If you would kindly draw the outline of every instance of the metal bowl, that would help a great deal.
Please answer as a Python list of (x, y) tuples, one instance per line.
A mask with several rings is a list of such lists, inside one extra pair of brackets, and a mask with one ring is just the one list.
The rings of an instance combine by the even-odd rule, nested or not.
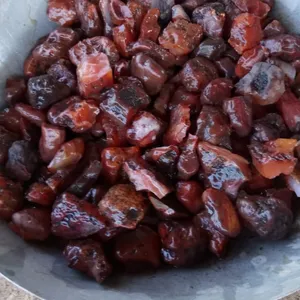
[[(170, 299), (177, 300), (216, 300), (253, 299), (258, 300), (277, 299), (300, 289), (300, 235), (296, 231), (286, 240), (270, 243), (259, 241), (253, 239), (237, 243), (227, 259), (223, 261), (207, 263), (196, 269), (171, 269), (161, 270), (156, 273), (135, 276), (131, 275), (117, 277), (104, 285), (99, 285), (75, 271), (68, 269), (62, 255), (56, 250), (49, 247), (25, 243), (10, 231), (4, 223), (0, 223), (0, 272), (15, 283), (48, 300), (91, 300), (95, 299), (116, 300), (150, 300)], [(3, 90), (3, 85), (7, 76), (21, 73), (24, 59), (37, 39), (50, 31), (55, 26), (48, 22), (46, 15), (46, 0), (0, 0), (0, 89)], [(299, 30), (300, 0), (277, 0), (275, 12), (276, 17), (283, 21), (289, 29), (295, 31)]]

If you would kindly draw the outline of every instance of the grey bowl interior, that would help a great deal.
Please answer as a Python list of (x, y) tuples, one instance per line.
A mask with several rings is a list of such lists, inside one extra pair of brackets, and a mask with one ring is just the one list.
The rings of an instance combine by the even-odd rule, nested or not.
[[(237, 243), (227, 260), (214, 263), (207, 263), (196, 269), (170, 269), (148, 274), (136, 276), (131, 275), (118, 277), (106, 285), (101, 286), (78, 273), (67, 268), (64, 260), (58, 251), (50, 248), (27, 244), (10, 232), (5, 223), (0, 223), (0, 272), (16, 283), (28, 290), (48, 300), (70, 299), (75, 300), (83, 299), (128, 300), (132, 299), (145, 300), (151, 299), (156, 300), (163, 299), (186, 300), (204, 299), (215, 300), (254, 299), (258, 300), (277, 299), (300, 289), (300, 236), (296, 221), (295, 232), (289, 238), (283, 241), (268, 243), (251, 239), (241, 243)], [(49, 23), (46, 16), (46, 0), (0, 0), (0, 85), (1, 91), (6, 77), (13, 74), (21, 73), (24, 59), (37, 38), (49, 32), (55, 26)], [(296, 31), (299, 26), (300, 0), (277, 0), (275, 13), (291, 30)]]

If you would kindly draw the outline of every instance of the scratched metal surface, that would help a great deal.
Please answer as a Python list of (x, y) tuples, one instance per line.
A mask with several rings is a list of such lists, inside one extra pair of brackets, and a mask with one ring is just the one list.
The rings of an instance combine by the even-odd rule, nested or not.
[[(233, 300), (238, 299), (253, 300), (277, 299), (300, 289), (300, 234), (298, 230), (286, 240), (272, 243), (268, 243), (251, 239), (237, 244), (235, 249), (227, 260), (214, 263), (209, 262), (196, 269), (170, 270), (163, 270), (157, 273), (135, 276), (118, 277), (102, 286), (67, 268), (61, 254), (57, 250), (25, 243), (7, 229), (5, 223), (0, 223), (0, 272), (16, 283), (34, 293), (48, 300), (94, 300), (98, 299), (113, 300), (163, 300), (167, 299), (182, 300)], [(45, 15), (46, 0), (0, 0), (0, 87), (2, 91), (3, 83), (8, 75), (21, 73), (22, 63), (29, 50), (37, 38), (49, 32), (53, 25), (48, 22)], [(277, 14), (291, 29), (296, 30), (299, 25), (300, 1), (296, 0), (277, 1)]]

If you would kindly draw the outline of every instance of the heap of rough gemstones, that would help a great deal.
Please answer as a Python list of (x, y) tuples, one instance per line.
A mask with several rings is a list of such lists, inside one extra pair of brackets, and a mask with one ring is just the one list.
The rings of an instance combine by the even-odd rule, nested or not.
[(300, 193), (300, 169), (297, 165), (300, 148), (300, 37), (287, 33), (280, 21), (268, 17), (273, 5), (273, 0), (220, 0), (215, 2), (203, 0), (127, 0), (49, 0), (47, 13), (50, 20), (61, 25), (56, 30), (38, 40), (24, 63), (24, 76), (7, 79), (5, 94), (8, 108), (0, 112), (0, 162), (3, 166), (0, 178), (0, 217), (8, 222), (8, 226), (26, 241), (46, 241), (64, 247), (64, 255), (70, 267), (86, 273), (102, 283), (114, 270), (141, 271), (166, 264), (174, 266), (194, 265), (213, 255), (223, 257), (230, 241), (246, 231), (265, 239), (282, 239), (290, 231), (295, 213), (293, 201)]

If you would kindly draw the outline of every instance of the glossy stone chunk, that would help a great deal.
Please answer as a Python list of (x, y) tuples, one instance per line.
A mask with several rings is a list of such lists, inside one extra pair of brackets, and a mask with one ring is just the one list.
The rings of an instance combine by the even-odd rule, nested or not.
[(293, 217), (291, 210), (287, 207), (285, 203), (279, 199), (274, 197), (250, 196), (243, 194), (238, 197), (237, 203), (237, 208), (240, 216), (245, 225), (252, 231), (258, 235), (266, 239), (276, 240), (284, 238), (292, 225)]
[(78, 21), (78, 18), (75, 7), (75, 0), (49, 0), (48, 3), (47, 14), (50, 21), (57, 23), (62, 26), (69, 26), (73, 24)]
[(278, 35), (264, 40), (260, 43), (265, 47), (266, 47), (272, 56), (275, 56), (280, 58), (286, 61), (292, 61), (297, 59), (300, 58), (300, 39), (297, 35), (281, 34), (283, 35)]
[(119, 0), (111, 0), (109, 4), (109, 9), (112, 23), (115, 25), (121, 25), (125, 23), (127, 23), (131, 25), (133, 24), (133, 16), (131, 11), (129, 8), (123, 1)]
[(66, 85), (57, 81), (52, 77), (48, 75), (40, 75), (42, 76), (34, 77), (30, 78), (28, 82), (28, 87), (27, 94), (30, 105), (38, 109), (43, 109), (47, 108), (51, 105), (69, 96), (71, 92), (69, 87)]
[(160, 15), (160, 11), (156, 8), (151, 8), (153, 9), (148, 10), (141, 24), (140, 30), (140, 34), (139, 38), (142, 39), (147, 39), (156, 42), (161, 30), (159, 23), (158, 25), (158, 20)]
[(284, 34), (286, 30), (285, 29), (281, 22), (277, 20), (274, 20), (268, 24), (264, 29), (264, 37), (267, 38), (268, 38), (279, 35)]
[(81, 198), (81, 197), (85, 196), (95, 183), (98, 179), (102, 168), (100, 161), (100, 154), (95, 144), (90, 144), (85, 154), (84, 161), (85, 159), (85, 166), (82, 172), (78, 176), (74, 182), (68, 187), (67, 191)]
[(278, 102), (277, 106), (279, 110), (280, 111), (285, 123), (291, 132), (299, 132), (300, 130), (300, 121), (298, 115), (299, 117), (300, 109), (300, 103), (299, 99), (295, 96), (295, 94), (290, 91), (286, 91), (282, 96)]
[(27, 241), (33, 240), (40, 241), (44, 241), (50, 236), (51, 230), (50, 211), (46, 209), (38, 208), (29, 208), (17, 212), (13, 214), (11, 223), (9, 223), (10, 229), (14, 231), (18, 235), (22, 238)]
[(124, 162), (129, 158), (140, 154), (139, 148), (137, 147), (120, 148), (118, 147), (109, 147), (104, 149), (101, 153), (101, 157), (102, 169), (101, 173), (107, 182), (111, 184), (114, 184), (120, 179), (122, 167)]
[(222, 37), (223, 32), (223, 28), (225, 21), (226, 16), (225, 12), (225, 8), (223, 4), (218, 2), (214, 2), (212, 3), (205, 4), (203, 5), (198, 7), (193, 11), (192, 18), (193, 22), (200, 24), (203, 28), (204, 32), (207, 36), (214, 37)]
[(0, 219), (4, 220), (9, 221), (14, 213), (22, 209), (23, 203), (24, 202), (23, 197), (23, 190), (21, 184), (13, 181), (4, 176), (1, 172), (0, 174)]
[(154, 102), (153, 109), (154, 107), (154, 113), (160, 117), (163, 118), (165, 118), (168, 112), (168, 105), (174, 92), (175, 88), (175, 86), (174, 85), (170, 83), (171, 84), (166, 84), (163, 86), (161, 91), (159, 95)]
[(230, 136), (231, 132), (228, 120), (221, 110), (218, 108), (213, 106), (209, 106), (205, 105), (202, 110), (197, 120), (197, 127), (196, 136), (202, 141), (206, 141), (214, 145), (218, 145), (226, 148), (230, 148)]
[(151, 57), (152, 58), (164, 68), (167, 69), (177, 64), (176, 60), (176, 56), (171, 53), (167, 50), (165, 49), (161, 46), (150, 40), (146, 39), (142, 39), (140, 38), (139, 40), (133, 43), (128, 46), (128, 51), (131, 56), (136, 55), (139, 53), (143, 53)]
[(64, 143), (59, 149), (51, 161), (48, 166), (48, 169), (53, 173), (61, 169), (74, 165), (76, 165), (82, 157), (85, 149), (84, 141), (80, 138), (77, 138), (70, 141)]
[(247, 12), (251, 14), (253, 14), (261, 18), (267, 17), (266, 16), (270, 10), (270, 5), (269, 5), (263, 1), (257, 0), (246, 1), (244, 0), (233, 0), (232, 2), (243, 12)]
[(281, 137), (286, 137), (287, 135), (287, 127), (286, 127), (282, 118), (279, 114), (271, 113), (265, 116), (265, 117), (255, 120), (253, 126), (253, 130), (252, 139), (259, 142), (267, 142), (273, 140), (275, 140)]
[(211, 105), (222, 106), (224, 101), (225, 100), (231, 97), (232, 90), (233, 88), (233, 84), (231, 80), (230, 79), (222, 78), (218, 78), (216, 79), (211, 81), (205, 88), (202, 92), (200, 100), (201, 100), (201, 104), (206, 105)]
[(234, 80), (236, 79), (235, 70), (236, 66), (234, 62), (231, 58), (227, 57), (223, 57), (215, 62), (215, 64), (217, 68), (220, 75), (225, 77), (226, 78), (231, 78)]
[(231, 237), (235, 237), (239, 235), (241, 228), (239, 220), (238, 215), (231, 201), (224, 192), (214, 189), (209, 188), (205, 191), (202, 196), (203, 202), (205, 207), (207, 211), (210, 216), (215, 228), (220, 232), (226, 236)]
[(296, 165), (297, 160), (294, 156), (294, 149), (298, 141), (294, 139), (278, 139), (273, 141), (267, 142), (263, 144), (257, 143), (250, 145), (249, 148), (252, 158), (254, 165), (261, 175), (269, 179), (272, 179), (282, 174), (288, 175), (292, 173)]
[(127, 57), (129, 56), (128, 49), (128, 45), (133, 42), (135, 41), (135, 34), (132, 27), (128, 24), (126, 23), (119, 26), (113, 28), (113, 40), (119, 52), (123, 57)]
[(227, 251), (228, 245), (230, 239), (215, 228), (212, 220), (207, 211), (204, 211), (200, 213), (194, 218), (194, 222), (196, 226), (200, 226), (202, 229), (206, 231), (209, 237), (209, 250), (213, 253), (218, 257), (221, 258), (225, 255)]
[(245, 50), (249, 50), (259, 44), (259, 43), (263, 38), (263, 33), (260, 22), (260, 18), (248, 13), (243, 13), (238, 16), (234, 19), (233, 24), (231, 30), (231, 35), (229, 41), (230, 45), (241, 55)]
[(99, 53), (98, 55), (88, 55), (83, 58), (80, 62), (77, 68), (77, 74), (79, 90), (81, 95), (86, 98), (97, 98), (98, 94), (105, 88), (111, 87), (113, 84), (113, 74), (107, 55), (103, 53)]
[(4, 98), (8, 105), (13, 105), (21, 101), (25, 98), (27, 89), (26, 84), (24, 78), (15, 77), (11, 77), (6, 80), (5, 89), (5, 93)]
[(235, 97), (224, 101), (223, 106), (223, 110), (225, 114), (229, 117), (231, 127), (239, 136), (244, 137), (249, 135), (251, 131), (252, 127), (252, 99), (249, 97)]
[(102, 283), (112, 272), (112, 265), (108, 261), (104, 253), (102, 245), (98, 242), (91, 239), (86, 240), (72, 241), (68, 243), (64, 250), (64, 255), (67, 261), (69, 267), (85, 273), (89, 276), (94, 278), (98, 283)]
[(8, 159), (5, 168), (6, 171), (9, 176), (20, 181), (29, 181), (37, 167), (38, 161), (38, 156), (37, 152), (29, 142), (23, 140), (21, 141), (15, 141), (9, 149), (8, 154)]
[(184, 19), (185, 20), (190, 21), (190, 19), (188, 15), (185, 11), (183, 7), (181, 5), (177, 4), (172, 7), (172, 21), (174, 22), (180, 19)]
[(116, 227), (131, 229), (136, 228), (137, 224), (143, 219), (147, 208), (147, 204), (142, 194), (136, 191), (132, 185), (120, 184), (111, 187), (98, 204), (99, 212), (102, 214)]
[(19, 137), (18, 135), (7, 130), (2, 126), (0, 126), (0, 163), (4, 165), (8, 157), (8, 151), (12, 144), (19, 139)]
[(197, 153), (198, 139), (199, 138), (195, 136), (190, 134), (188, 136), (181, 147), (181, 153), (178, 160), (177, 166), (178, 174), (178, 178), (182, 180), (187, 180), (191, 178), (192, 176), (196, 175), (199, 169), (200, 165)]
[(208, 241), (206, 233), (202, 229), (195, 226), (192, 222), (188, 221), (181, 221), (183, 222), (175, 221), (170, 222), (164, 222), (160, 223), (158, 228), (161, 239), (163, 246), (161, 252), (165, 263), (176, 266), (182, 266), (194, 264), (200, 261), (203, 257), (206, 251)]
[(148, 227), (140, 225), (136, 230), (126, 233), (124, 233), (117, 237), (114, 247), (114, 254), (117, 260), (125, 266), (126, 270), (133, 271), (143, 271), (149, 267), (156, 268), (160, 267), (160, 250), (161, 244), (160, 239), (157, 233)]
[(86, 39), (81, 41), (74, 46), (69, 50), (69, 56), (72, 63), (78, 66), (82, 60), (84, 60), (86, 56), (97, 56), (101, 53), (106, 54), (111, 65), (113, 66), (119, 61), (120, 57), (119, 53), (116, 46), (113, 41), (106, 37), (102, 36), (97, 36), (95, 37)]
[(39, 110), (35, 109), (29, 105), (23, 103), (19, 103), (15, 105), (15, 109), (22, 117), (26, 119), (30, 122), (40, 127), (42, 124), (42, 123), (46, 121), (46, 114), (43, 112)]
[(236, 93), (244, 95), (251, 95), (256, 103), (260, 105), (267, 105), (275, 103), (278, 101), (285, 91), (284, 74), (281, 69), (276, 66), (267, 63), (261, 62), (263, 63), (256, 63), (253, 67), (251, 71), (236, 84)]
[(52, 106), (48, 112), (48, 119), (52, 124), (57, 125), (63, 127), (68, 127), (73, 131), (77, 133), (81, 133), (91, 129), (96, 121), (96, 117), (100, 112), (96, 102), (92, 100), (84, 100), (79, 97), (75, 96), (66, 99)]
[(168, 220), (187, 219), (189, 216), (188, 212), (183, 205), (179, 202), (174, 194), (171, 194), (161, 199), (159, 199), (154, 196), (150, 194), (149, 195), (149, 199), (151, 203), (154, 208), (159, 219), (166, 220)]
[(242, 55), (239, 59), (235, 70), (236, 75), (241, 78), (248, 74), (256, 63), (264, 61), (268, 56), (269, 54), (268, 50), (264, 47), (259, 45), (251, 49), (244, 51)]
[(227, 46), (223, 38), (207, 38), (201, 42), (197, 48), (193, 51), (193, 55), (196, 56), (202, 56), (207, 58), (211, 60), (215, 60), (220, 58), (225, 52), (227, 48)]
[(200, 43), (203, 34), (203, 30), (201, 26), (197, 24), (193, 24), (183, 19), (180, 19), (174, 22), (170, 22), (168, 26), (164, 29), (162, 34), (159, 38), (159, 42), (162, 47), (168, 50), (173, 54), (177, 56), (181, 56), (186, 55), (193, 51), (196, 46)]
[(145, 111), (146, 112), (141, 112), (135, 116), (130, 127), (127, 130), (127, 138), (129, 142), (133, 145), (141, 147), (146, 147), (151, 145), (155, 143), (157, 139), (163, 130), (163, 124), (160, 120), (150, 113)]
[(77, 239), (87, 237), (96, 233), (101, 229), (105, 227), (105, 222), (103, 218), (99, 214), (96, 206), (89, 203), (85, 201), (80, 200), (75, 196), (69, 193), (62, 193), (56, 200), (53, 206), (51, 216), (51, 220), (52, 226), (51, 230), (54, 235), (64, 238), (69, 239)]
[(32, 184), (29, 188), (26, 193), (26, 199), (30, 202), (38, 204), (45, 206), (50, 206), (54, 203), (56, 196), (56, 195), (51, 188), (47, 185), (43, 183), (39, 183), (37, 182)]
[(191, 110), (191, 114), (197, 114), (199, 113), (201, 108), (201, 104), (199, 100), (199, 95), (200, 94), (187, 91), (184, 87), (180, 86), (174, 92), (170, 102), (169, 103), (169, 109), (172, 110), (178, 106), (179, 105), (188, 105)]
[(66, 134), (64, 129), (57, 126), (52, 125), (45, 123), (43, 123), (41, 127), (41, 136), (39, 144), (39, 150), (42, 160), (47, 163), (51, 161), (60, 147), (65, 141)]
[(114, 120), (119, 124), (123, 126), (125, 125), (129, 125), (134, 116), (138, 111), (146, 108), (150, 103), (150, 97), (146, 93), (143, 88), (136, 84), (131, 83), (125, 84), (117, 85), (103, 94), (102, 96), (104, 100), (101, 102), (100, 107), (103, 112), (108, 116)]
[(186, 136), (191, 124), (190, 119), (190, 109), (187, 105), (183, 105), (179, 104), (171, 111), (170, 122), (169, 128), (167, 130), (164, 136), (164, 144), (167, 145), (177, 145), (181, 143), (184, 139)]
[(188, 61), (184, 66), (180, 74), (181, 79), (182, 83), (188, 91), (193, 92), (199, 92), (203, 90), (209, 82), (217, 78), (218, 76), (218, 72), (215, 66), (212, 62), (207, 59), (203, 57), (197, 57)]
[(227, 195), (234, 198), (236, 197), (240, 187), (244, 182), (248, 181), (251, 177), (251, 172), (248, 163), (249, 162), (242, 157), (238, 155), (234, 154), (227, 150), (210, 144), (206, 142), (200, 142), (198, 145), (198, 153), (201, 165), (204, 171), (206, 180), (212, 188), (225, 191)]
[(177, 177), (177, 163), (179, 158), (180, 152), (177, 146), (172, 145), (170, 146), (153, 148), (145, 153), (145, 157), (149, 162), (153, 162), (159, 171), (170, 179), (173, 180)]
[(98, 13), (97, 6), (89, 1), (87, 0), (75, 0), (75, 6), (78, 17), (81, 24), (81, 28), (88, 37), (91, 37), (101, 35), (103, 31), (103, 24), (101, 19)]
[(200, 212), (200, 211), (204, 206), (202, 199), (203, 188), (202, 188), (201, 184), (196, 181), (178, 181), (176, 185), (176, 194), (178, 201), (179, 201), (184, 205), (187, 210), (193, 214), (196, 214)]
[(152, 193), (160, 199), (164, 197), (172, 191), (172, 188), (168, 186), (163, 178), (157, 173), (141, 158), (131, 158), (127, 160), (124, 164), (124, 170), (135, 187), (136, 191), (147, 191)]
[(131, 64), (131, 74), (141, 80), (144, 85), (146, 90), (149, 95), (155, 95), (159, 93), (163, 85), (167, 79), (167, 75), (165, 70), (149, 56), (145, 54), (140, 53), (133, 57)]

